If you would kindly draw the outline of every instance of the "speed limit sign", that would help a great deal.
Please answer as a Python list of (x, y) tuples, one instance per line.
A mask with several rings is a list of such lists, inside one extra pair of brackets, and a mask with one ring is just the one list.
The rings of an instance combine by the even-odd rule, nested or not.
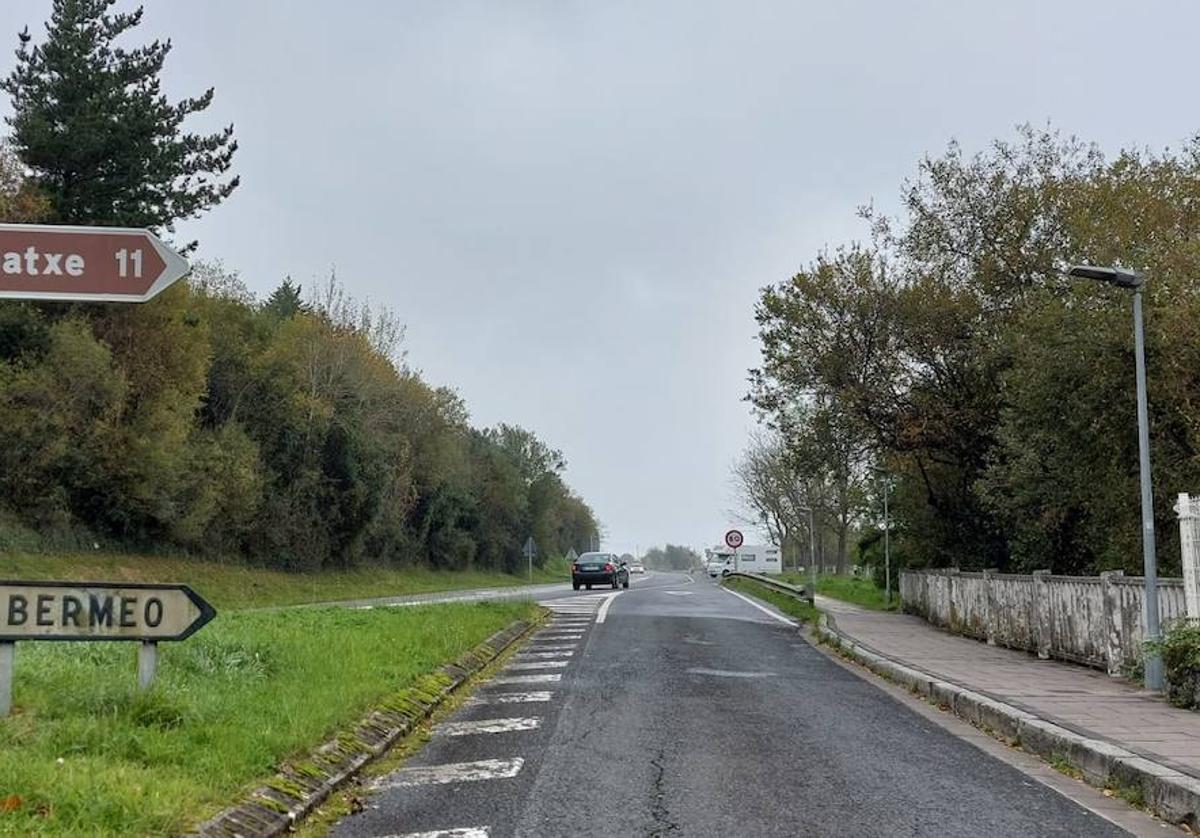
[(735, 550), (742, 546), (744, 539), (743, 535), (739, 530), (731, 529), (725, 535), (725, 542), (728, 547)]

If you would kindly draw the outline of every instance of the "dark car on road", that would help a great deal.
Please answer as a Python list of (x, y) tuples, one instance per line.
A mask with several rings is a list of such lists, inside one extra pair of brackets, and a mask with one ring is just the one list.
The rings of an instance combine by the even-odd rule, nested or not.
[(622, 563), (616, 554), (590, 551), (579, 556), (572, 566), (572, 584), (574, 590), (578, 590), (583, 586), (590, 590), (595, 585), (610, 585), (613, 589), (629, 587), (629, 572), (627, 564)]

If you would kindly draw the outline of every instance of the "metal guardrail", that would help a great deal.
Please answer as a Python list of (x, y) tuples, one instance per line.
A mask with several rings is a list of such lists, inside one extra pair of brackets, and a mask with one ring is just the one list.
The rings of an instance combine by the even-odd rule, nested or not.
[(724, 578), (742, 578), (751, 580), (769, 588), (811, 603), (811, 596), (806, 586), (796, 586), (776, 580), (761, 574), (754, 574), (737, 571), (732, 571), (724, 574)]

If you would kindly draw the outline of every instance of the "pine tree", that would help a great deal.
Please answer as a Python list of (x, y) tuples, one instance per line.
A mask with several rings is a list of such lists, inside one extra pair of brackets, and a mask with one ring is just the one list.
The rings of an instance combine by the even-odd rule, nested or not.
[(300, 313), (308, 312), (308, 306), (303, 302), (301, 286), (292, 282), (289, 275), (275, 290), (263, 305), (264, 310), (269, 312), (282, 319), (289, 319)]
[(231, 125), (216, 134), (200, 135), (182, 131), (184, 119), (209, 108), (214, 90), (173, 104), (162, 94), (159, 76), (172, 45), (169, 40), (131, 49), (114, 45), (118, 38), (141, 23), (142, 8), (129, 13), (108, 14), (115, 0), (55, 0), (44, 43), (34, 46), (28, 28), (20, 33), (16, 68), (0, 85), (12, 98), (13, 114), (8, 119), (16, 152), (32, 171), (35, 184), (50, 203), (52, 219), (57, 222), (142, 227), (170, 231), (177, 220), (195, 217), (221, 202), (237, 187), (239, 179), (228, 175), (237, 146)]

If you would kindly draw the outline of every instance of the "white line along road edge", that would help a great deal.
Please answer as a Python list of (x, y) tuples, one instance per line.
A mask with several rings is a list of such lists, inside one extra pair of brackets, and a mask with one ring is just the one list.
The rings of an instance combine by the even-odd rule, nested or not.
[(791, 619), (781, 615), (771, 610), (750, 598), (739, 593), (730, 590), (726, 588), (721, 588), (726, 592), (744, 601), (776, 620), (783, 623), (794, 627), (798, 624)]
[(597, 612), (595, 620), (596, 624), (603, 624), (606, 620), (608, 611), (614, 599), (623, 592), (618, 590), (617, 592), (607, 595)]

